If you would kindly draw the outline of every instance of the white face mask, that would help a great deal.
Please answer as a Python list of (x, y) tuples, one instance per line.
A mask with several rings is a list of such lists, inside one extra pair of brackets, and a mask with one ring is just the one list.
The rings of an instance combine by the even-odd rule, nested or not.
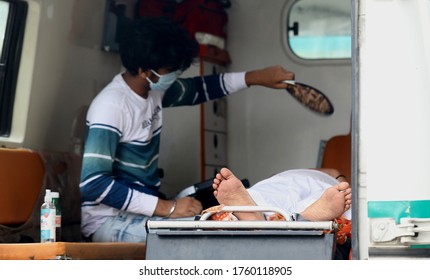
[(147, 80), (150, 84), (150, 89), (153, 90), (165, 91), (166, 90), (175, 82), (180, 75), (181, 75), (182, 71), (174, 71), (170, 73), (163, 75), (158, 74), (158, 73), (151, 69), (151, 70), (155, 75), (159, 77), (158, 81), (155, 83), (151, 81), (147, 76), (146, 78)]

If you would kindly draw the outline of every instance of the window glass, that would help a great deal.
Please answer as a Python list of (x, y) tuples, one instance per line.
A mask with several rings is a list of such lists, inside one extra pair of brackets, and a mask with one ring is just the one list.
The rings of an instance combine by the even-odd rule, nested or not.
[(24, 1), (6, 1), (0, 0), (0, 136), (9, 136), (12, 124), (13, 110), (17, 80), (24, 34), (25, 28), (26, 17), (28, 9), (28, 3)]
[(300, 0), (292, 5), (288, 17), (288, 45), (292, 52), (299, 57), (305, 59), (347, 59), (351, 58), (351, 13), (350, 0)]
[(0, 1), (0, 54), (4, 53), (3, 52), (3, 48), (5, 37), (7, 22), (9, 10), (9, 3), (2, 1)]

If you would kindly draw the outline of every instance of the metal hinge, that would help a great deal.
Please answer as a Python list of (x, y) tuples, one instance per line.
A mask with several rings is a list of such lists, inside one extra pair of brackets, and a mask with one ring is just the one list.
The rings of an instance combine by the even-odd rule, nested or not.
[(400, 218), (400, 224), (396, 224), (394, 219), (390, 218), (381, 218), (379, 219), (371, 219), (370, 229), (371, 231), (370, 237), (372, 243), (395, 243), (403, 245), (423, 245), (425, 244), (430, 245), (430, 218)]

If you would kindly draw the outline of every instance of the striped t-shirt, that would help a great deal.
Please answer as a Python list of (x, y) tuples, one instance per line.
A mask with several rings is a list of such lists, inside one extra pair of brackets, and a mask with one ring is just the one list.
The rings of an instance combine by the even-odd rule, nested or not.
[(80, 187), (82, 203), (82, 232), (86, 237), (95, 232), (108, 217), (117, 215), (121, 211), (127, 211), (148, 216), (152, 216), (158, 200), (157, 196), (160, 180), (157, 173), (160, 142), (160, 135), (162, 127), (162, 108), (176, 106), (195, 105), (211, 100), (223, 97), (247, 87), (244, 78), (244, 73), (230, 73), (225, 74), (183, 79), (178, 79), (166, 92), (158, 91), (150, 91), (146, 99), (133, 92), (123, 79), (122, 74), (118, 74), (96, 97), (91, 104), (88, 111), (86, 123), (88, 129), (83, 158)]

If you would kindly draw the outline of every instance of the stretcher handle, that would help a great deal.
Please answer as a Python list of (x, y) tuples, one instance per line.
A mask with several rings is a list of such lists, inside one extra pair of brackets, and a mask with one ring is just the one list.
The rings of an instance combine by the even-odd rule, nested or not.
[[(273, 212), (278, 213), (282, 215), (286, 221), (294, 221), (293, 217), (292, 219), (292, 214), (288, 212), (281, 208), (272, 206), (225, 206), (217, 213), (222, 212)], [(206, 212), (201, 216), (200, 220), (206, 220), (216, 213), (218, 212)]]
[(147, 220), (147, 231), (160, 230), (171, 230), (173, 231), (186, 229), (191, 230), (221, 230), (219, 229), (228, 230), (232, 229), (235, 230), (239, 229), (242, 230), (298, 230), (309, 231), (307, 230), (316, 231), (334, 231), (334, 221), (287, 221), (232, 221), (201, 221), (179, 220)]

